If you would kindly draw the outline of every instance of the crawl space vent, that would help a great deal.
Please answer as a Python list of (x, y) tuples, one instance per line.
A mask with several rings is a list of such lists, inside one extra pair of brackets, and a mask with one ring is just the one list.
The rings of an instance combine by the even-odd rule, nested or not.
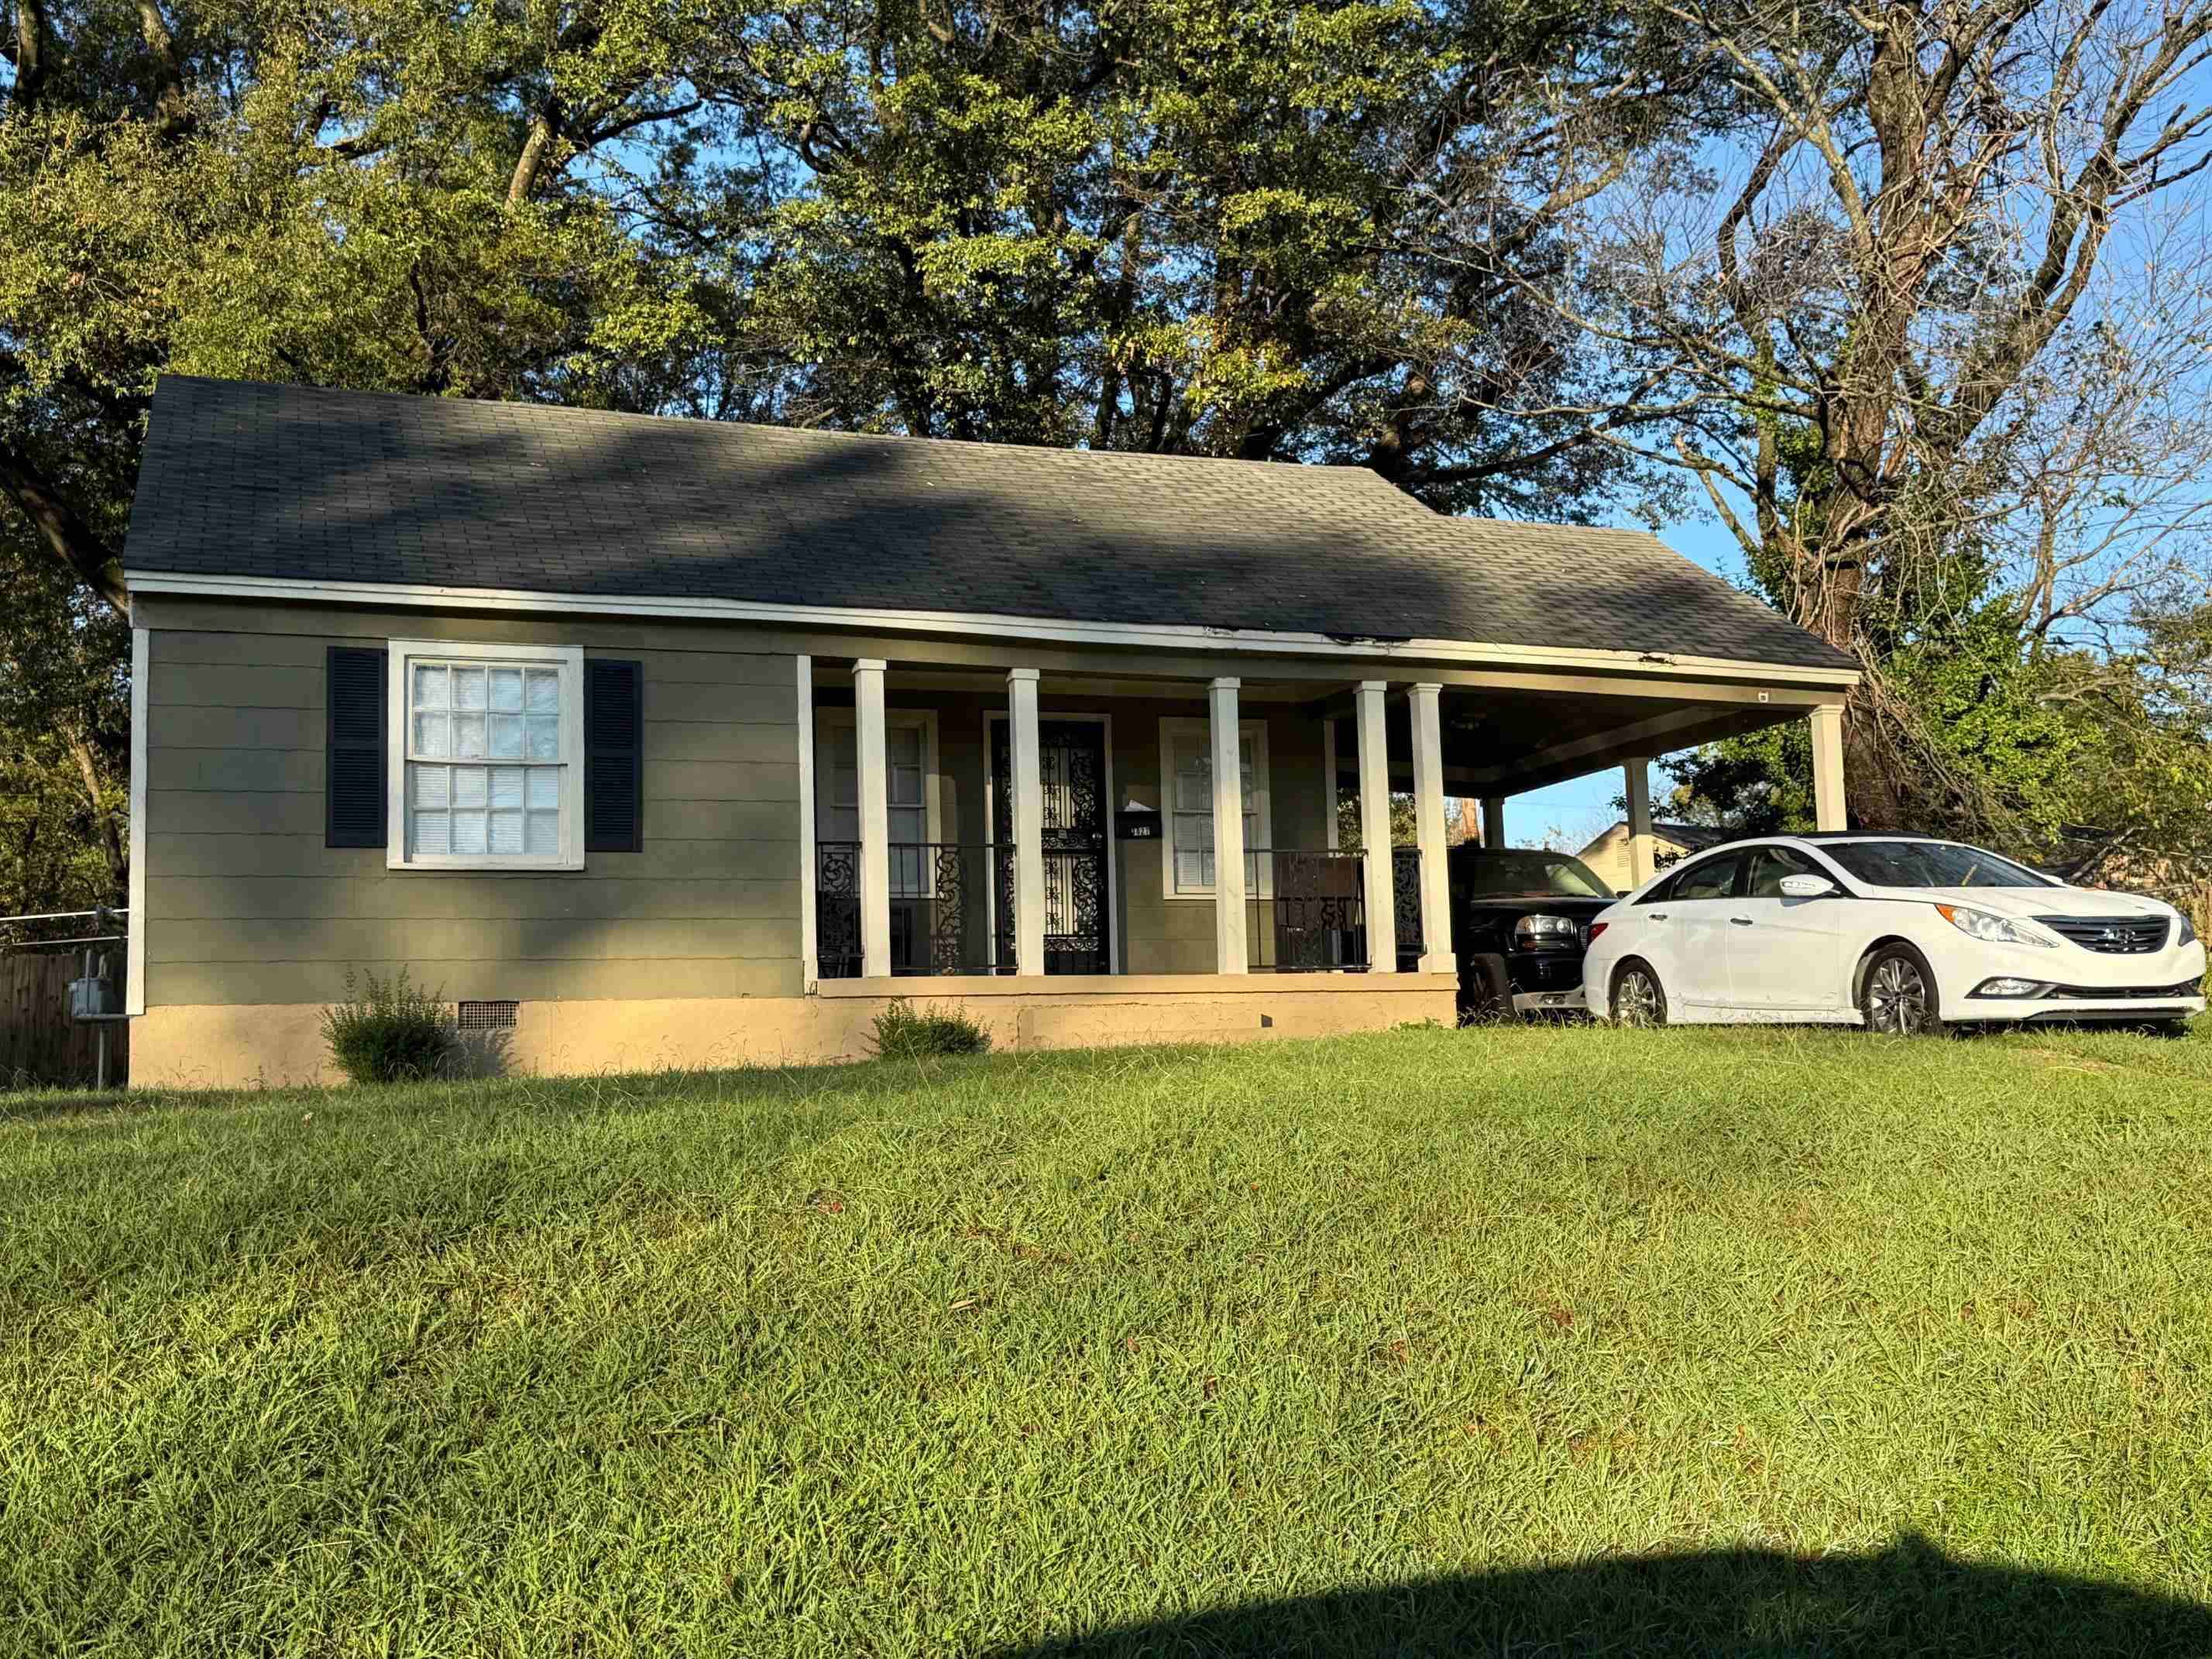
[(458, 1006), (458, 1025), (463, 1030), (514, 1027), (516, 1024), (519, 1004), (513, 1000), (461, 1001)]

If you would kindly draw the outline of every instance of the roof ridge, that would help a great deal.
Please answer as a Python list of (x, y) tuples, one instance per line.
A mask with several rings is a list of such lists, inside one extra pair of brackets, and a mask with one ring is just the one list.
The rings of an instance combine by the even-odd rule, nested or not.
[(312, 384), (180, 374), (167, 371), (157, 376), (156, 396), (163, 381), (180, 381), (216, 386), (237, 386), (345, 399), (372, 398), (417, 405), (525, 410), (562, 416), (593, 416), (617, 422), (649, 422), (705, 432), (743, 432), (828, 439), (842, 441), (957, 448), (969, 451), (1006, 451), (1045, 457), (1078, 457), (1222, 467), (1260, 467), (1330, 477), (1334, 480), (1370, 480), (1418, 506), (1424, 505), (1368, 467), (1358, 465), (1109, 449), (1023, 441), (850, 431), (842, 428), (615, 410), (518, 398), (497, 398), (323, 386)]

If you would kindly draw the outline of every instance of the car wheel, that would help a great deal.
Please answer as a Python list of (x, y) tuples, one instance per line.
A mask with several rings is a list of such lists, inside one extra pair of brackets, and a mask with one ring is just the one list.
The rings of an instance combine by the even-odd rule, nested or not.
[(1645, 1028), (1665, 1026), (1668, 1019), (1667, 997), (1655, 971), (1641, 959), (1630, 958), (1615, 973), (1611, 1000), (1611, 1013), (1614, 1024)]
[(1920, 953), (1908, 945), (1893, 945), (1881, 948), (1868, 958), (1862, 973), (1859, 1006), (1867, 1030), (1881, 1034), (1900, 1036), (1942, 1035), (1935, 975)]

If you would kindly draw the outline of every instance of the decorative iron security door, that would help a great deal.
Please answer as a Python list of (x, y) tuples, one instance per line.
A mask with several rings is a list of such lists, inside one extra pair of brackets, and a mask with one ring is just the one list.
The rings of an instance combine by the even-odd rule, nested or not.
[[(1045, 902), (1045, 971), (1048, 974), (1103, 974), (1109, 971), (1106, 867), (1108, 837), (1103, 722), (1044, 720), (1039, 726)], [(1011, 723), (995, 721), (993, 757), (994, 837), (1000, 849), (1012, 848)], [(1000, 961), (1014, 960), (1014, 860), (1010, 857), (1000, 860), (997, 928)]]

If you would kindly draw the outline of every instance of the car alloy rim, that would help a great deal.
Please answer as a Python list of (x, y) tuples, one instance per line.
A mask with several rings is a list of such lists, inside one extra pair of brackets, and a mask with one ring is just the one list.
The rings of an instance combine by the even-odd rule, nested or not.
[(1622, 977), (1617, 997), (1616, 1016), (1622, 1023), (1632, 1025), (1648, 1025), (1656, 1023), (1658, 1006), (1658, 994), (1655, 983), (1642, 970), (1632, 970)]
[(1868, 1022), (1875, 1030), (1894, 1034), (1909, 1034), (1922, 1030), (1927, 1023), (1928, 1000), (1925, 981), (1916, 966), (1902, 957), (1890, 957), (1878, 965), (1868, 985)]

